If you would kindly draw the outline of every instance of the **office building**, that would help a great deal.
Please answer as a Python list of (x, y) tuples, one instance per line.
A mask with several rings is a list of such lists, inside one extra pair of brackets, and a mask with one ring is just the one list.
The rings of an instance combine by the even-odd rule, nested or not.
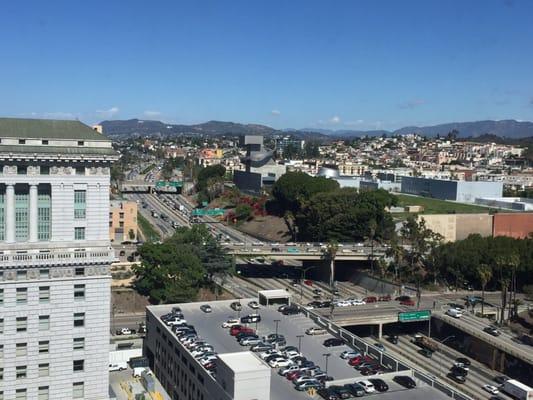
[(118, 157), (109, 140), (91, 128), (77, 121), (62, 121), (0, 118), (0, 378), (0, 398), (6, 400), (41, 399), (108, 399), (110, 284), (109, 266), (115, 257), (110, 245), (108, 229), (110, 166)]
[(448, 200), (469, 203), (474, 203), (476, 198), (489, 197), (502, 197), (503, 193), (503, 184), (499, 182), (463, 181), (448, 180), (413, 177), (406, 176), (401, 178), (401, 192), (407, 194), (417, 195), (444, 200)]
[(119, 243), (125, 241), (133, 241), (137, 240), (137, 232), (138, 228), (137, 221), (137, 212), (138, 210), (137, 203), (133, 201), (111, 201), (109, 215), (109, 237), (111, 241)]

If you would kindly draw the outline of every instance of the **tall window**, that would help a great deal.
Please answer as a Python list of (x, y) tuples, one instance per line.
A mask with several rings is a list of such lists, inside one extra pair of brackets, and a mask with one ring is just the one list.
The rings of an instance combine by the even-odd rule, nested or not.
[(74, 234), (75, 232), (74, 239), (77, 240), (85, 240), (85, 227), (77, 227), (73, 228), (75, 229)]
[(16, 320), (16, 331), (19, 332), (26, 332), (27, 330), (27, 317), (17, 317)]
[(42, 303), (48, 303), (50, 300), (50, 286), (42, 286), (40, 287), (39, 288), (39, 302)]
[(84, 382), (74, 382), (73, 385), (73, 398), (75, 399), (79, 399), (84, 397)]
[(38, 240), (41, 241), (46, 241), (50, 240), (51, 222), (51, 198), (50, 189), (41, 187), (42, 185), (39, 186), (38, 201), (38, 222), (37, 226)]
[(86, 191), (84, 190), (75, 190), (74, 193), (74, 218), (77, 219), (85, 219), (86, 217)]
[(27, 376), (27, 366), (17, 366), (16, 369), (16, 379), (25, 379)]
[(27, 288), (16, 288), (16, 303), (19, 304), (23, 304), (27, 303)]
[(4, 241), (5, 239), (5, 187), (4, 189), (0, 191), (0, 241)]
[(39, 317), (39, 331), (46, 331), (50, 329), (50, 316), (46, 315), (42, 315), (40, 316)]
[(15, 400), (26, 400), (27, 398), (27, 389), (23, 388), (24, 389), (16, 389), (15, 396)]
[(44, 377), (49, 376), (49, 363), (38, 364), (38, 376), (40, 377)]
[(16, 346), (16, 356), (26, 356), (27, 354), (27, 343), (17, 343)]
[(28, 237), (29, 225), (28, 219), (29, 197), (27, 192), (25, 193), (15, 193), (15, 237), (16, 241), (27, 241)]
[(47, 386), (42, 386), (38, 387), (38, 400), (49, 400), (49, 387)]
[(85, 299), (85, 285), (83, 284), (78, 284), (74, 285), (74, 299), (77, 300), (81, 300)]

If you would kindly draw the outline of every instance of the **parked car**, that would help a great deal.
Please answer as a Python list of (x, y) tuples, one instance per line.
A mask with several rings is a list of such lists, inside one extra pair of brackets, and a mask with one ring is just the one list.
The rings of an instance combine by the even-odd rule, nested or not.
[(327, 334), (327, 330), (323, 328), (315, 327), (310, 327), (304, 332), (308, 335), (318, 335)]
[(230, 328), (232, 327), (240, 324), (240, 321), (237, 319), (229, 319), (223, 323), (222, 326), (224, 328)]
[(293, 364), (286, 367), (283, 367), (278, 370), (278, 374), (282, 376), (284, 376), (291, 372), (295, 371), (299, 371), (299, 366)]
[(331, 390), (335, 393), (337, 394), (338, 398), (343, 399), (347, 399), (352, 397), (352, 395), (349, 389), (343, 386), (337, 385), (333, 385), (328, 388)]
[(296, 386), (295, 387), (296, 390), (301, 391), (307, 391), (307, 390), (312, 388), (317, 389), (321, 388), (323, 386), (321, 382), (314, 380), (316, 381), (310, 381), (304, 382)]
[(340, 355), (340, 358), (345, 359), (350, 359), (360, 355), (362, 354), (358, 351), (352, 350), (345, 350), (347, 351), (343, 351)]
[(120, 363), (115, 363), (109, 364), (109, 370), (110, 372), (115, 371), (122, 371), (127, 369), (127, 363), (125, 362), (118, 362)]
[(258, 314), (252, 314), (242, 317), (241, 318), (241, 323), (253, 323), (260, 322), (261, 320), (261, 316)]
[(242, 310), (242, 306), (240, 302), (232, 302), (230, 305), (231, 308), (235, 311), (240, 311)]
[(249, 333), (253, 333), (255, 332), (252, 328), (241, 325), (235, 325), (230, 328), (230, 335), (232, 336), (236, 336), (240, 333), (242, 332)]
[(344, 345), (344, 341), (342, 339), (338, 338), (329, 338), (324, 341), (323, 344), (326, 347), (334, 347)]
[(360, 385), (361, 385), (366, 393), (374, 393), (375, 391), (374, 385), (369, 381), (367, 380), (363, 380), (356, 382)]
[(344, 386), (349, 390), (352, 395), (356, 397), (360, 397), (364, 396), (366, 392), (365, 391), (363, 386), (357, 383), (352, 383), (354, 384), (348, 384)]
[(270, 350), (274, 349), (273, 348), (272, 344), (261, 342), (251, 347), (250, 350), (253, 352), (264, 352)]
[(385, 381), (381, 379), (377, 378), (369, 378), (368, 381), (369, 381), (374, 385), (375, 389), (379, 392), (384, 392), (388, 390), (390, 388), (389, 387)]
[(260, 307), (258, 302), (256, 301), (250, 301), (248, 304), (249, 307), (253, 309), (259, 309)]
[(294, 305), (290, 305), (283, 308), (283, 310), (281, 311), (283, 315), (293, 315), (298, 314), (300, 310), (299, 310), (298, 306)]
[(262, 342), (260, 338), (258, 337), (248, 336), (250, 337), (246, 337), (240, 340), (239, 343), (241, 346), (245, 346), (250, 345), (248, 346), (256, 345)]
[(322, 388), (317, 390), (317, 394), (321, 397), (326, 400), (336, 400), (340, 399), (339, 395), (333, 390), (330, 388)]
[(212, 309), (210, 305), (206, 304), (205, 304), (201, 306), (200, 305), (200, 309), (205, 313), (211, 313), (212, 311)]
[(411, 377), (403, 375), (398, 375), (394, 377), (393, 376), (393, 381), (399, 384), (404, 387), (408, 388), (409, 389), (414, 388), (416, 387), (416, 383)]

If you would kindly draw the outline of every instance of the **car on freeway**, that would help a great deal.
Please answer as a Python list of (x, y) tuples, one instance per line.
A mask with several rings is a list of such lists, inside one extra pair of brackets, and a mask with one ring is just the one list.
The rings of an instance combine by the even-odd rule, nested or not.
[(295, 247), (288, 247), (287, 250), (288, 253), (299, 253), (299, 249)]
[(364, 396), (366, 392), (365, 391), (363, 386), (357, 383), (354, 383), (350, 384), (346, 384), (345, 387), (349, 390), (352, 395), (356, 397), (360, 397)]
[(386, 350), (384, 345), (378, 342), (373, 343), (374, 347), (378, 348), (381, 352), (385, 352)]
[(313, 281), (308, 279), (306, 280), (304, 280), (304, 284), (308, 286), (313, 286)]
[(411, 306), (415, 306), (415, 304), (414, 300), (410, 299), (406, 300), (404, 300), (400, 301), (401, 306), (402, 305)]
[(469, 365), (465, 364), (461, 362), (454, 361), (453, 366), (460, 368), (462, 368), (464, 370), (468, 371), (469, 369)]
[(366, 303), (374, 303), (378, 301), (377, 297), (373, 296), (370, 296), (366, 297), (362, 300)]
[(205, 313), (211, 313), (212, 311), (212, 309), (210, 305), (206, 304), (205, 304), (201, 306), (200, 305), (200, 309)]
[(399, 296), (394, 299), (397, 301), (401, 301), (399, 302), (409, 300), (411, 299), (411, 297), (406, 295), (401, 295), (403, 296)]
[(427, 358), (432, 358), (433, 352), (432, 350), (425, 348), (423, 348), (419, 350), (419, 352), (420, 354)]
[(464, 367), (459, 367), (454, 365), (454, 366), (451, 367), (450, 371), (452, 374), (465, 376), (465, 378), (468, 374), (468, 369), (462, 368)]
[(347, 301), (353, 306), (365, 305), (367, 303), (363, 300), (357, 299), (348, 299)]
[(384, 380), (377, 378), (369, 378), (368, 381), (369, 381), (374, 385), (375, 389), (379, 392), (385, 392), (389, 390), (389, 386), (388, 385)]
[(455, 374), (452, 372), (451, 372), (447, 374), (447, 376), (448, 378), (456, 382), (461, 384), (466, 382), (466, 377), (463, 375)]
[(322, 387), (324, 385), (323, 384), (316, 380), (314, 381), (309, 381), (303, 382), (295, 387), (296, 390), (301, 391), (306, 391), (312, 388), (314, 389), (318, 389)]
[(501, 335), (501, 333), (496, 327), (490, 326), (485, 328), (484, 327), (483, 331), (491, 335), (496, 337)]
[(240, 325), (240, 321), (239, 320), (234, 318), (231, 318), (227, 320), (222, 324), (223, 329), (224, 328), (230, 328), (237, 325)]
[(394, 344), (398, 344), (399, 338), (399, 336), (397, 335), (389, 335), (388, 340), (390, 343)]
[(350, 359), (360, 355), (362, 354), (358, 351), (352, 350), (345, 350), (339, 355), (341, 359)]
[(499, 393), (499, 392), (498, 388), (494, 386), (489, 384), (486, 384), (482, 386), (483, 389), (489, 393), (494, 395)]
[(457, 363), (460, 363), (464, 365), (465, 366), (469, 366), (471, 365), (471, 361), (468, 359), (464, 357), (459, 357), (455, 359), (456, 364)]
[(240, 311), (242, 310), (242, 306), (240, 302), (232, 302), (230, 305), (231, 308), (235, 311)]
[(360, 386), (361, 385), (366, 393), (374, 393), (375, 391), (374, 385), (369, 381), (367, 380), (362, 380), (357, 382)]
[(502, 385), (507, 381), (510, 379), (510, 378), (504, 375), (500, 375), (493, 378), (493, 380), (497, 383), (501, 385)]
[(258, 302), (256, 301), (250, 301), (248, 304), (249, 307), (253, 309), (259, 309), (259, 307), (260, 307)]
[(411, 377), (403, 375), (398, 375), (393, 377), (393, 381), (408, 389), (414, 388), (416, 387), (416, 383)]
[(450, 308), (446, 311), (446, 315), (456, 318), (461, 318), (463, 314), (463, 311), (455, 308)]
[(391, 301), (391, 296), (389, 295), (383, 295), (378, 298), (378, 301), (382, 302)]
[(345, 344), (343, 340), (339, 338), (329, 338), (324, 341), (323, 344), (326, 347), (333, 347), (340, 346)]

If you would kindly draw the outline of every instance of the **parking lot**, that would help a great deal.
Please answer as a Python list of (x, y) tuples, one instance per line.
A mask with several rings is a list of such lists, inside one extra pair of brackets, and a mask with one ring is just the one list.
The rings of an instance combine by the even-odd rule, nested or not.
[[(195, 326), (199, 336), (211, 344), (218, 353), (223, 353), (249, 350), (247, 346), (241, 346), (229, 333), (227, 328), (222, 328), (222, 323), (232, 317), (241, 317), (256, 312), (260, 313), (262, 320), (257, 325), (258, 336), (265, 336), (276, 332), (276, 324), (278, 333), (284, 335), (288, 345), (299, 347), (299, 339), (301, 346), (300, 350), (307, 359), (320, 366), (322, 370), (326, 370), (326, 354), (330, 354), (327, 364), (327, 374), (331, 376), (336, 380), (349, 380), (353, 382), (366, 379), (360, 373), (338, 356), (345, 350), (349, 350), (349, 346), (325, 347), (322, 343), (329, 338), (333, 338), (330, 334), (311, 336), (305, 334), (306, 329), (315, 325), (311, 320), (300, 314), (286, 316), (277, 311), (277, 306), (267, 307), (262, 307), (258, 310), (253, 310), (247, 306), (248, 300), (242, 299), (242, 311), (239, 313), (230, 308), (231, 301), (210, 302), (212, 313), (205, 313), (200, 310), (201, 303), (192, 303), (180, 305), (187, 322)], [(389, 385), (389, 392), (377, 394), (384, 399), (443, 399), (447, 397), (417, 381), (419, 387), (414, 390), (407, 390), (389, 379), (385, 379)], [(271, 392), (271, 399), (275, 400), (296, 399), (310, 399), (308, 394), (294, 390), (292, 382), (277, 374), (277, 369), (272, 369)], [(249, 326), (255, 329), (257, 324), (253, 323)]]

